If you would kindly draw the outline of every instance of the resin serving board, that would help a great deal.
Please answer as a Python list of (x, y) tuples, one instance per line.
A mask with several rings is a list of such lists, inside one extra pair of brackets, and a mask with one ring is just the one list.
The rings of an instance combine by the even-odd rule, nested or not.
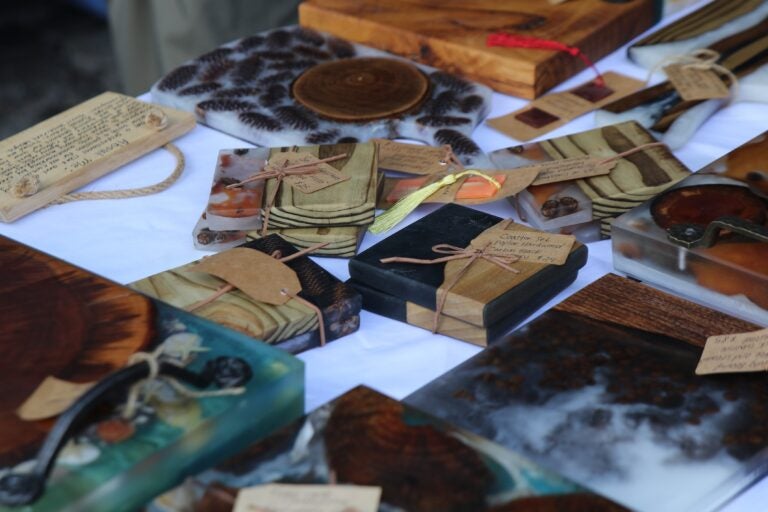
[[(609, 174), (528, 187), (525, 191), (518, 195), (518, 202), (528, 222), (534, 227), (547, 231), (575, 232), (580, 239), (596, 238), (589, 233), (582, 235), (576, 230), (590, 223), (599, 223), (600, 238), (610, 238), (612, 221), (619, 215), (649, 199), (689, 175), (690, 171), (665, 147), (651, 147), (619, 159)], [(634, 120), (556, 138), (493, 151), (489, 156), (496, 167), (504, 169), (519, 167), (543, 161), (559, 160), (587, 155), (604, 158), (656, 141), (650, 133)]]
[(768, 472), (768, 376), (764, 373), (728, 374), (697, 376), (694, 372), (707, 336), (754, 331), (758, 327), (615, 275), (606, 275), (506, 338), (407, 397), (406, 403), (489, 438), (612, 499), (638, 511), (711, 511)]
[(497, 512), (538, 511), (623, 512), (625, 508), (539, 467), (527, 459), (496, 444), (454, 427), (361, 385), (312, 412), (263, 442), (251, 445), (229, 460), (187, 481), (184, 485), (154, 501), (150, 512), (185, 512), (189, 510), (230, 512), (240, 489), (272, 482), (326, 484), (330, 483), (378, 486), (382, 488), (379, 512)]
[(653, 0), (637, 0), (629, 2), (609, 2), (601, 0), (582, 0), (554, 5), (550, 2), (521, 0), (485, 0), (481, 1), (457, 0), (395, 0), (384, 3), (373, 0), (308, 0), (299, 5), (300, 24), (398, 54), (488, 85), (498, 91), (532, 99), (584, 68), (582, 60), (563, 52), (526, 49), (488, 48), (485, 41), (489, 34), (501, 32), (551, 40), (577, 47), (593, 60), (597, 60), (650, 27), (657, 18)]
[[(196, 314), (293, 353), (318, 346), (320, 341), (317, 314), (311, 308), (295, 300), (291, 300), (281, 305), (273, 305), (253, 300), (239, 290), (234, 290), (223, 295), (212, 302), (195, 310)], [(361, 298), (354, 290), (340, 281), (305, 255), (284, 263), (296, 272), (302, 287), (299, 295), (319, 308), (323, 314), (326, 342), (357, 331), (359, 325), (359, 312), (361, 308)], [(130, 284), (132, 288), (181, 308), (185, 308), (212, 295), (225, 283), (217, 277), (194, 270), (195, 262), (178, 268), (162, 272)], [(242, 246), (269, 254), (279, 250), (284, 258), (298, 251), (278, 235), (270, 235), (265, 238), (254, 240)], [(263, 276), (268, 281), (271, 276)]]
[[(0, 502), (0, 510), (51, 511), (129, 511), (137, 509), (152, 497), (231, 453), (234, 447), (256, 440), (299, 416), (303, 410), (304, 383), (303, 363), (286, 353), (142, 295), (11, 240), (0, 237), (0, 319), (6, 327), (0, 333), (0, 382), (4, 391), (0, 403), (0, 495), (6, 495), (5, 477), (29, 471), (53, 423), (53, 419), (23, 420), (16, 411), (48, 376), (76, 383), (95, 382), (124, 367), (135, 352), (163, 349), (163, 359), (198, 373), (209, 363), (225, 356), (239, 358), (252, 374), (242, 394), (189, 399), (163, 384), (156, 395), (142, 402), (134, 415), (126, 419), (121, 415), (125, 389), (90, 413), (70, 437), (78, 442), (66, 444), (58, 456), (41, 496), (32, 505), (5, 508)], [(242, 410), (253, 411), (245, 422)]]
[[(502, 221), (499, 217), (455, 204), (447, 204), (378, 243), (351, 259), (349, 267), (350, 276), (359, 283), (426, 308), (435, 311), (438, 293), (442, 293), (447, 271), (450, 275), (463, 265), (462, 261), (433, 264), (395, 263), (381, 263), (380, 258), (403, 257), (431, 260), (443, 255), (432, 252), (432, 246), (446, 244), (462, 248), (469, 246), (470, 242), (484, 231)], [(535, 298), (540, 298), (544, 289), (554, 294), (572, 282), (576, 273), (586, 263), (587, 247), (577, 243), (573, 247), (565, 264), (561, 266), (524, 262), (510, 264), (521, 273), (515, 274), (482, 259), (477, 260), (449, 291), (441, 314), (484, 328), (493, 326), (507, 317), (540, 305), (547, 300), (537, 303)], [(521, 230), (531, 230), (526, 226), (514, 225)]]
[(300, 27), (287, 27), (273, 30), (231, 42), (185, 63), (168, 74), (151, 87), (153, 101), (195, 113), (199, 121), (209, 126), (261, 146), (271, 147), (358, 142), (376, 138), (403, 138), (419, 140), (431, 145), (449, 144), (465, 164), (477, 165), (485, 163), (482, 152), (470, 138), (473, 129), (489, 112), (491, 91), (486, 87), (429, 67), (415, 64), (383, 52)]
[[(761, 8), (764, 12), (756, 24), (709, 44), (707, 48), (715, 52), (717, 64), (730, 71), (738, 80), (738, 84), (732, 84), (733, 79), (723, 73), (718, 74), (729, 88), (732, 97), (685, 101), (669, 81), (664, 81), (624, 97), (597, 110), (595, 118), (599, 126), (633, 119), (659, 135), (661, 140), (674, 149), (683, 146), (703, 123), (716, 111), (734, 101), (756, 101), (765, 102), (768, 91), (768, 16), (768, 2), (763, 2)], [(709, 5), (720, 4), (720, 10), (730, 9), (731, 2), (715, 2)]]
[(628, 56), (635, 62), (649, 69), (654, 67), (666, 57), (685, 54), (693, 50), (707, 47), (712, 43), (755, 26), (768, 15), (768, 3), (763, 0), (713, 0), (699, 9), (653, 33), (634, 42), (628, 49)]
[[(768, 157), (768, 137), (764, 133), (701, 169), (656, 199), (634, 209), (618, 218), (614, 224), (613, 256), (615, 268), (634, 277), (718, 309), (759, 324), (768, 326), (768, 233), (768, 173), (765, 168)], [(753, 236), (721, 232), (710, 244), (688, 247), (672, 241), (670, 235), (676, 231), (691, 229), (696, 236), (702, 236), (710, 224), (726, 217), (741, 218)]]

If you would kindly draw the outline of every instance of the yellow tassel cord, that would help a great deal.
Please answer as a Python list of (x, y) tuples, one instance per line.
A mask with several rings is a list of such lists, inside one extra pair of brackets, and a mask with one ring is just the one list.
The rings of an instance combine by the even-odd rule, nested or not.
[(385, 212), (376, 218), (373, 224), (369, 227), (368, 231), (374, 234), (378, 234), (383, 233), (391, 229), (400, 222), (426, 199), (443, 187), (452, 185), (462, 178), (471, 175), (479, 176), (489, 181), (495, 186), (497, 190), (501, 188), (501, 184), (497, 182), (494, 178), (479, 171), (471, 170), (468, 170), (454, 174), (450, 174), (438, 181), (417, 190), (399, 200)]

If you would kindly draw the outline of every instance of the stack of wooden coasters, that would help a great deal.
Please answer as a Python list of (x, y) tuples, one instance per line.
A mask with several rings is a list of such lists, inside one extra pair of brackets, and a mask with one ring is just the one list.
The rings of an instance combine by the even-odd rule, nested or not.
[(220, 152), (206, 211), (194, 231), (195, 246), (203, 249), (220, 250), (243, 243), (247, 237), (256, 237), (269, 233), (277, 233), (299, 248), (322, 242), (330, 242), (315, 254), (348, 257), (355, 254), (366, 227), (374, 220), (376, 195), (378, 190), (377, 145), (371, 142), (314, 146), (224, 150)]
[[(587, 248), (566, 235), (551, 235), (469, 208), (453, 204), (448, 204), (368, 249), (350, 260), (351, 285), (363, 295), (363, 307), (376, 313), (479, 345), (486, 345), (510, 330), (575, 279), (579, 270), (586, 262)], [(545, 246), (558, 247), (561, 259), (555, 264), (542, 262), (555, 261), (540, 248)]]

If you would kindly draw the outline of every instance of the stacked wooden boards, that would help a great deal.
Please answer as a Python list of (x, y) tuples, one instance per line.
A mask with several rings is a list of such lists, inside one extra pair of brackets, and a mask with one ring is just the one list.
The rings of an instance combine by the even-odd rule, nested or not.
[[(339, 257), (349, 257), (355, 254), (367, 226), (373, 221), (376, 197), (382, 184), (377, 167), (377, 144), (370, 142), (313, 146), (272, 148), (245, 148), (220, 151), (206, 209), (193, 231), (195, 246), (205, 250), (221, 250), (239, 245), (249, 238), (258, 238), (264, 233), (277, 233), (294, 245), (301, 248), (324, 242), (329, 244), (318, 250), (318, 254)], [(291, 175), (279, 179), (273, 172), (281, 166), (272, 164), (281, 157), (302, 159), (330, 160), (321, 165), (334, 173), (339, 181), (318, 190), (295, 188)], [(294, 177), (313, 179), (314, 173), (323, 174), (325, 169), (315, 166), (299, 167), (294, 171), (310, 173)], [(252, 180), (262, 174), (271, 177)]]
[[(432, 251), (433, 246), (445, 244), (461, 248), (468, 247), (473, 239), (502, 221), (499, 217), (454, 204), (447, 204), (371, 247), (350, 260), (350, 284), (362, 294), (364, 308), (423, 328), (432, 328), (439, 297), (445, 295), (445, 301), (438, 319), (437, 332), (484, 346), (512, 328), (575, 279), (579, 269), (586, 263), (587, 248), (579, 243), (574, 246), (565, 264), (561, 266), (519, 262), (512, 265), (519, 273), (509, 272), (488, 261), (476, 260), (464, 275), (448, 290), (447, 285), (465, 263), (460, 260), (433, 264), (422, 264), (402, 262), (382, 263), (383, 258), (397, 257), (433, 260), (443, 255)], [(516, 229), (530, 230), (522, 225), (513, 225)]]
[[(320, 341), (318, 319), (315, 311), (299, 301), (291, 300), (281, 305), (273, 305), (253, 300), (240, 290), (234, 290), (197, 309), (196, 314), (294, 353), (318, 346)], [(302, 290), (299, 295), (319, 308), (323, 316), (326, 340), (333, 340), (357, 330), (359, 326), (360, 296), (305, 255), (285, 263), (298, 275)], [(211, 296), (226, 283), (217, 277), (194, 269), (195, 262), (175, 269), (165, 271), (130, 284), (132, 288), (184, 309)], [(279, 251), (283, 257), (296, 253), (296, 249), (276, 234), (247, 243), (242, 247), (268, 254)], [(266, 275), (262, 278), (268, 281), (273, 277)]]
[[(4, 326), (0, 334), (0, 381), (3, 391), (0, 401), (0, 510), (47, 512), (82, 510), (128, 512), (143, 507), (147, 501), (206, 465), (228, 455), (235, 446), (252, 442), (298, 417), (304, 410), (304, 363), (288, 354), (136, 292), (6, 238), (0, 237), (0, 319)], [(127, 389), (135, 381), (125, 376), (143, 377), (150, 373), (145, 359), (131, 361), (137, 352), (155, 352), (160, 364), (185, 369), (197, 377), (197, 391), (216, 391), (213, 396), (201, 397), (177, 391), (160, 380), (151, 379), (155, 394), (140, 385), (133, 413), (125, 406)], [(240, 392), (225, 394), (229, 385), (242, 387)], [(242, 411), (248, 409), (251, 421), (243, 421)], [(66, 410), (69, 403), (75, 403), (74, 409)]]
[(564, 52), (485, 47), (488, 34), (500, 32), (557, 41), (566, 45), (577, 47), (593, 60), (597, 60), (650, 27), (658, 17), (654, 0), (637, 0), (629, 2), (609, 2), (601, 0), (582, 0), (557, 4), (524, 0), (396, 0), (385, 2), (374, 0), (307, 0), (298, 6), (301, 25), (407, 57), (487, 85), (498, 91), (527, 98), (534, 98), (571, 76), (584, 67), (583, 62)]
[(162, 510), (178, 512), (189, 509), (184, 497), (192, 497), (194, 510), (229, 511), (243, 487), (280, 482), (376, 486), (381, 488), (380, 510), (396, 510), (408, 512), (500, 512), (533, 511), (626, 512), (625, 508), (577, 485), (496, 444), (454, 427), (361, 385), (322, 406), (264, 441), (244, 448), (234, 457), (188, 481), (179, 489), (157, 500)]
[(707, 336), (754, 331), (756, 326), (611, 274), (586, 287), (510, 336), (412, 394), (404, 401), (464, 428), (489, 437), (547, 467), (558, 469), (562, 474), (633, 509), (646, 511), (713, 510), (763, 475), (768, 454), (768, 379), (764, 372), (697, 376), (694, 372)]
[[(599, 222), (600, 237), (609, 238), (611, 223), (615, 217), (640, 204), (688, 176), (690, 172), (666, 147), (650, 147), (617, 159), (616, 164), (609, 174), (541, 185), (532, 186), (518, 196), (518, 200), (530, 223), (536, 228), (548, 231), (571, 230), (580, 225), (594, 221)], [(501, 168), (515, 168), (543, 161), (560, 160), (588, 155), (601, 158), (609, 158), (621, 153), (656, 141), (651, 134), (634, 120), (618, 124), (538, 142), (529, 143), (492, 152), (490, 156), (495, 165)], [(559, 208), (553, 213), (546, 208), (548, 200), (562, 203), (566, 197), (573, 207)]]

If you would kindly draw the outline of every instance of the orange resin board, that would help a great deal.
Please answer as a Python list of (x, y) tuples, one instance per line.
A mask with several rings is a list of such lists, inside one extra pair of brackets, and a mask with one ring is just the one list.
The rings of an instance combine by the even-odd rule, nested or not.
[(578, 48), (594, 61), (606, 55), (648, 28), (657, 20), (657, 10), (655, 0), (631, 0), (620, 2), (601, 0), (581, 0), (554, 5), (544, 1), (516, 0), (306, 0), (298, 7), (301, 25), (394, 53), (485, 84), (498, 91), (526, 98), (535, 98), (584, 68), (583, 62), (567, 53), (548, 50), (495, 48), (486, 48), (485, 39), (490, 33), (500, 32), (553, 40)]

